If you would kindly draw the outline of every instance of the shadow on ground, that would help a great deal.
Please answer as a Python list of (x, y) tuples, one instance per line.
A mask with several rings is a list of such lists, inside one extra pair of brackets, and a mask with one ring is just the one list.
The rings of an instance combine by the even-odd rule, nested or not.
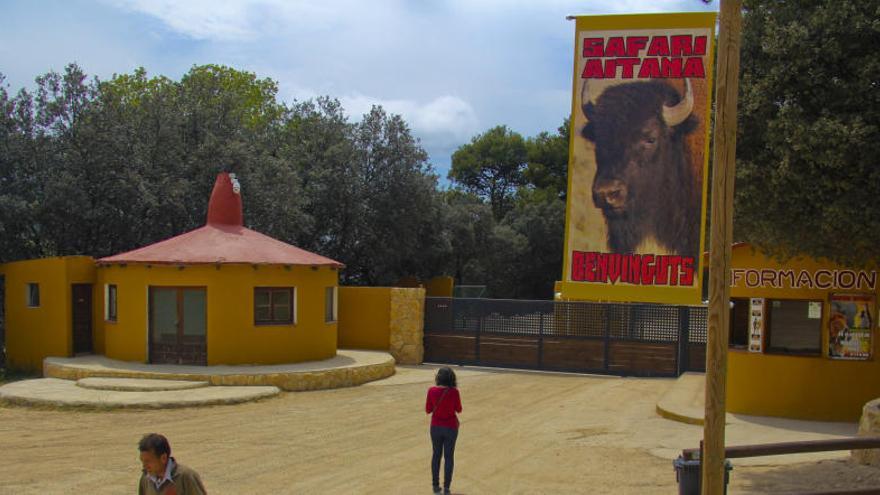
[[(814, 463), (808, 463), (769, 467), (759, 466), (747, 466), (737, 467), (735, 461), (732, 475), (729, 493), (742, 494), (775, 493), (773, 494), (816, 492), (826, 490), (877, 488), (880, 494), (880, 467), (876, 467), (860, 465), (848, 460), (827, 460)], [(816, 483), (817, 477), (826, 482)]]

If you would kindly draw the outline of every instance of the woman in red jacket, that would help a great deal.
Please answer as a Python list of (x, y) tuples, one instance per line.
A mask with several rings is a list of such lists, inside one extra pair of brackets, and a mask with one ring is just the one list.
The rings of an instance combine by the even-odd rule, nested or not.
[(454, 451), (458, 433), (459, 422), (456, 414), (462, 411), (460, 395), (456, 385), (456, 377), (452, 369), (448, 367), (443, 367), (438, 370), (435, 379), (436, 385), (428, 390), (425, 409), (427, 414), (432, 414), (430, 432), (433, 447), (432, 466), (432, 481), (434, 493), (441, 493), (439, 482), (439, 470), (441, 455), (445, 458), (444, 469), (444, 486), (443, 493), (449, 494), (454, 464)]

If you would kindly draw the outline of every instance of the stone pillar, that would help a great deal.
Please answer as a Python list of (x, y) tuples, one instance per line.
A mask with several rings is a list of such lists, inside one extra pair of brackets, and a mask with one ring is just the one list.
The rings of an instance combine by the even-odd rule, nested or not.
[[(876, 436), (880, 435), (880, 399), (875, 399), (865, 404), (861, 417), (858, 432), (858, 436)], [(851, 457), (856, 463), (867, 465), (880, 466), (880, 449), (863, 449), (851, 451)]]
[(390, 288), (390, 352), (398, 364), (421, 364), (424, 356), (424, 315), (425, 289), (419, 288)]

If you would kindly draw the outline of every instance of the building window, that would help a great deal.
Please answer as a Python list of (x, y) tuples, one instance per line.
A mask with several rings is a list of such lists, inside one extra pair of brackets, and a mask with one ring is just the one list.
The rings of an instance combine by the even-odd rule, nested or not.
[(105, 312), (104, 316), (105, 320), (114, 322), (117, 321), (117, 286), (114, 284), (105, 284), (104, 289), (105, 289), (104, 298), (104, 308)]
[(767, 300), (767, 306), (766, 327), (768, 347), (767, 351), (773, 353), (797, 354), (806, 355), (819, 355), (821, 350), (822, 301), (792, 300)]
[(27, 306), (33, 308), (40, 307), (40, 297), (39, 284), (35, 283), (27, 283)]
[(337, 287), (325, 287), (325, 322), (337, 322)]
[(750, 298), (730, 298), (732, 305), (730, 312), (730, 324), (729, 345), (731, 348), (746, 349), (749, 343), (750, 302)]
[(273, 288), (259, 287), (254, 289), (254, 316), (255, 324), (296, 324), (296, 289), (291, 287), (285, 288)]

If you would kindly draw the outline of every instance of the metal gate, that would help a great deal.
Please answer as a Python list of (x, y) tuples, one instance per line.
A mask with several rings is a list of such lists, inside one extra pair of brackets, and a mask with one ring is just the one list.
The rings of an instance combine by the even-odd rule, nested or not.
[(425, 308), (425, 361), (431, 362), (641, 376), (677, 376), (685, 371), (703, 371), (705, 364), (706, 308), (699, 307), (635, 304), (447, 298), (427, 298)]

